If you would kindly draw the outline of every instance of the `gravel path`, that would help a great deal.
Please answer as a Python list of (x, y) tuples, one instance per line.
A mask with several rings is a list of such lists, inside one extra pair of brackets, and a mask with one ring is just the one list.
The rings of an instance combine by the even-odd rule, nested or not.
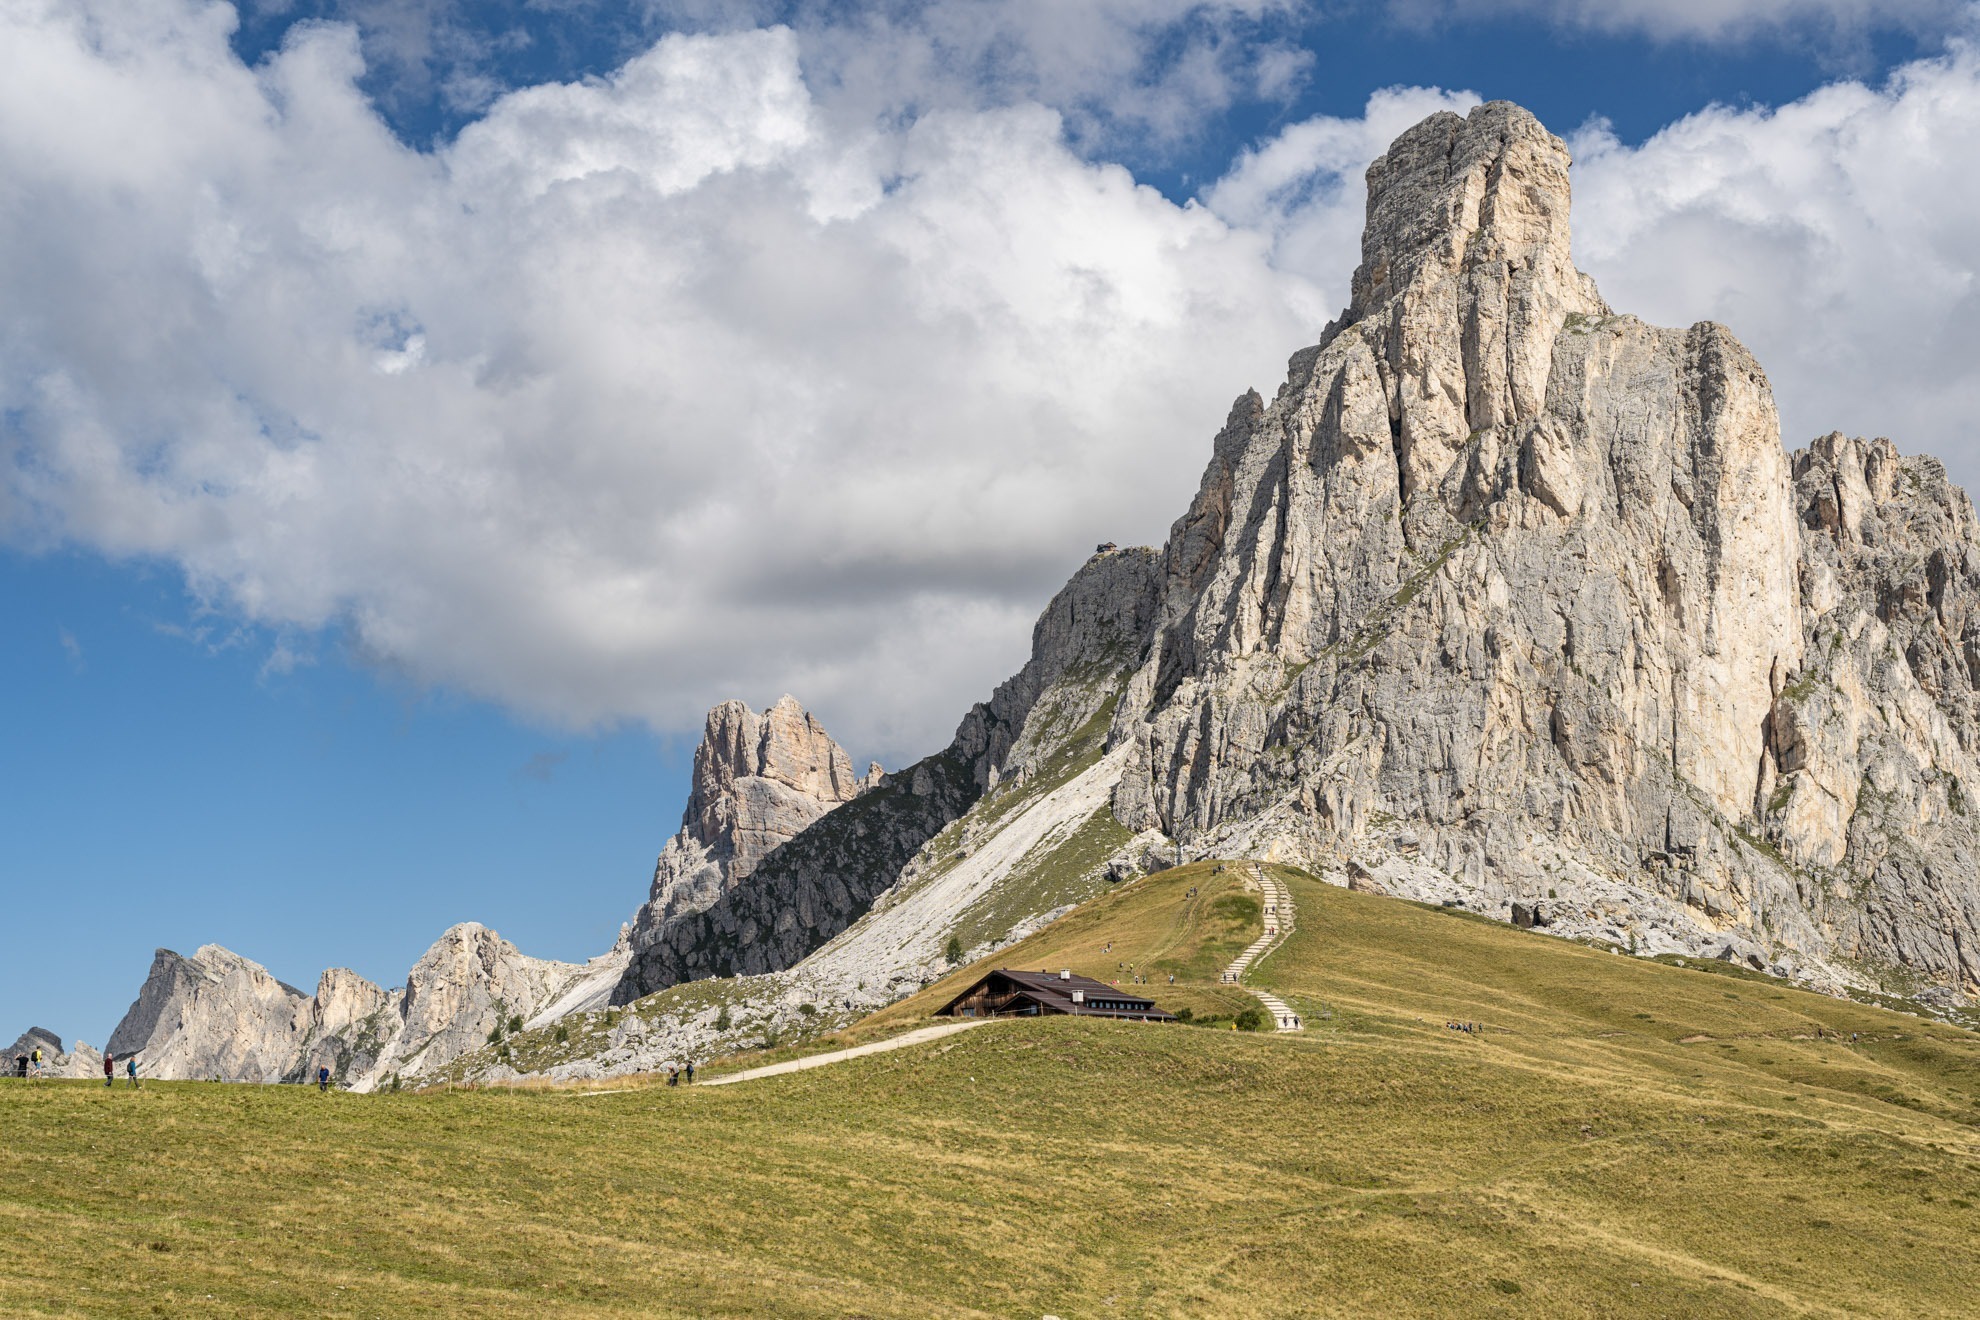
[(759, 1067), (707, 1079), (697, 1085), (723, 1085), (801, 1071), (857, 1057), (891, 1051), (924, 1043), (987, 1023), (994, 1019), (963, 1020), (922, 1028), (885, 1040)]

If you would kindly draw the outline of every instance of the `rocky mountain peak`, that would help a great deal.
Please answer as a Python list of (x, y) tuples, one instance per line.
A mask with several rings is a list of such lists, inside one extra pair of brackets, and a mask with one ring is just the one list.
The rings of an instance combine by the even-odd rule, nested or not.
[(588, 970), (582, 966), (529, 957), (495, 931), (477, 922), (462, 922), (447, 929), (410, 969), (398, 1008), (395, 1037), (385, 1044), (368, 1070), (375, 1082), (390, 1074), (428, 1071), (484, 1043), (492, 1031), (512, 1017), (528, 1020), (568, 991)]
[(318, 1037), (339, 1035), (385, 1008), (392, 997), (389, 993), (369, 980), (346, 968), (331, 968), (321, 974), (314, 999), (313, 1021)]
[(42, 1027), (34, 1026), (23, 1032), (6, 1052), (6, 1061), (9, 1067), (15, 1054), (31, 1054), (34, 1049), (40, 1048), (46, 1057), (51, 1059), (65, 1052), (62, 1040), (56, 1033)]
[(1836, 985), (1887, 974), (1980, 993), (1980, 891), (1974, 884), (1980, 741), (1980, 538), (1970, 504), (1934, 460), (1902, 457), (1891, 443), (1828, 436), (1789, 460), (1765, 372), (1725, 326), (1662, 329), (1610, 311), (1569, 259), (1567, 151), (1523, 109), (1495, 104), (1418, 123), (1369, 169), (1368, 224), (1351, 307), (1293, 366), (1276, 398), (1240, 397), (1216, 443), (1197, 496), (1165, 548), (1161, 610), (1113, 719), (1112, 742), (1134, 744), (1114, 805), (1124, 824), (1176, 834), (1201, 853), (1269, 849), (1410, 897), (1454, 898), (1491, 911), (1551, 902), (1575, 933), (1728, 956)]
[(1609, 312), (1590, 279), (1572, 266), (1569, 226), (1569, 156), (1565, 145), (1523, 108), (1493, 101), (1464, 116), (1440, 112), (1405, 132), (1368, 171), (1367, 218), (1350, 307), (1323, 335), (1321, 349), (1352, 326), (1373, 352), (1377, 388), (1393, 436), (1406, 499), (1438, 484), (1461, 448), (1481, 431), (1510, 428), (1539, 412), (1545, 396), (1555, 337), (1570, 316), (1599, 317)]
[(657, 861), (648, 901), (636, 915), (627, 939), (635, 951), (652, 944), (667, 926), (710, 907), (755, 870), (765, 857), (830, 811), (878, 785), (877, 764), (862, 782), (845, 752), (797, 700), (786, 694), (760, 714), (741, 701), (725, 701), (707, 712), (703, 738), (695, 752), (691, 792), (679, 832), (667, 842)]
[(36, 1025), (27, 1029), (0, 1057), (10, 1076), (17, 1056), (31, 1057), (34, 1050), (39, 1049), (42, 1054), (43, 1075), (70, 1078), (95, 1078), (101, 1075), (103, 1055), (83, 1041), (78, 1039), (66, 1048), (58, 1034)]
[(168, 949), (157, 949), (151, 970), (136, 1000), (112, 1033), (108, 1047), (115, 1055), (142, 1053), (150, 1076), (280, 1080), (310, 1019), (310, 997), (278, 980), (263, 967), (223, 947), (209, 943), (188, 958)]
[(1496, 262), (1582, 297), (1594, 291), (1572, 265), (1569, 240), (1570, 158), (1566, 145), (1525, 109), (1509, 102), (1490, 102), (1463, 116), (1447, 112), (1433, 115), (1404, 132), (1366, 171), (1367, 197), (1361, 263), (1353, 278), (1353, 296), (1347, 320), (1356, 320), (1396, 297), (1470, 264)]
[[(732, 848), (744, 875), (760, 854), (777, 843), (752, 836), (775, 819), (752, 811), (753, 801), (768, 794), (787, 799), (792, 795), (818, 803), (841, 803), (857, 795), (860, 786), (846, 753), (802, 705), (787, 694), (759, 715), (741, 701), (726, 701), (708, 711), (702, 740), (695, 753), (691, 794), (682, 827), (704, 846)], [(762, 786), (745, 785), (746, 780), (762, 780)]]

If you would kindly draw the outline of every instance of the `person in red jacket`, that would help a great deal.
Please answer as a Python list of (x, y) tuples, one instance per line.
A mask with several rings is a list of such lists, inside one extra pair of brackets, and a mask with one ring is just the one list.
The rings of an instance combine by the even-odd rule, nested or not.
[(112, 1087), (114, 1083), (114, 1057), (107, 1049), (103, 1057), (103, 1066), (106, 1088)]

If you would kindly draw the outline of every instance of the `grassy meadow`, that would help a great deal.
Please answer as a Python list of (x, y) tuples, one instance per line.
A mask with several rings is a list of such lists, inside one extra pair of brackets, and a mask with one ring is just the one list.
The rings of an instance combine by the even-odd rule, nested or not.
[[(706, 1090), (614, 1082), (592, 1087), (320, 1096), (308, 1088), (153, 1083), (137, 1094), (86, 1083), (0, 1085), (0, 1284), (12, 1313), (32, 1315), (878, 1316), (1712, 1315), (1971, 1315), (1980, 1289), (1980, 1039), (1960, 1029), (1705, 967), (1645, 962), (1395, 900), (1354, 894), (1281, 870), (1299, 908), (1298, 931), (1253, 974), (1303, 1012), (1311, 1030), (1292, 1036), (1229, 1030), (1242, 993), (1216, 984), (1216, 970), (1257, 932), (1258, 911), (1237, 873), (1203, 863), (1115, 889), (985, 964), (1146, 977), (1158, 1002), (1220, 1025), (1155, 1026), (1061, 1019), (996, 1022), (929, 1044), (791, 1075)], [(844, 1034), (850, 1041), (911, 1027), (977, 970), (966, 969)]]

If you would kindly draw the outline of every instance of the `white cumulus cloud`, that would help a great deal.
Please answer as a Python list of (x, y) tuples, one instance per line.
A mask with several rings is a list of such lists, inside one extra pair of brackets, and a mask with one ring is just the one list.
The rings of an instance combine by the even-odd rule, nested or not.
[(805, 36), (805, 64), (832, 104), (861, 115), (900, 113), (913, 108), (1032, 101), (1053, 106), (1067, 117), (1070, 135), (1084, 144), (1185, 138), (1199, 129), (1205, 116), (1240, 102), (1285, 100), (1302, 85), (1314, 58), (1292, 38), (1321, 8), (1308, 0), (891, 0), (852, 6), (801, 2), (773, 7)]
[(224, 8), (163, 3), (13, 5), (0, 19), (0, 391), (7, 527), (17, 543), (68, 542), (180, 564), (208, 603), (280, 630), (338, 627), (377, 662), (560, 722), (642, 720), (687, 729), (714, 699), (798, 693), (855, 743), (898, 756), (938, 744), (966, 704), (1023, 660), (1032, 615), (1095, 540), (1157, 538), (1185, 500), (1228, 400), (1249, 384), (1271, 389), (1286, 357), (1333, 310), (1270, 267), (1267, 241), (1069, 151), (1058, 116), (1034, 104), (930, 111), (897, 128), (835, 128), (815, 109), (789, 29), (668, 37), (608, 79), (524, 89), (500, 100), (442, 151), (418, 152), (395, 140), (353, 86), (362, 68), (348, 27), (303, 27), (266, 66), (246, 70), (229, 54)]
[(1980, 50), (1957, 42), (1946, 55), (1905, 66), (1883, 87), (1840, 82), (1778, 109), (1707, 108), (1628, 148), (1598, 125), (1576, 135), (1576, 253), (1613, 305), (1661, 324), (1723, 321), (1754, 351), (1774, 385), (1790, 447), (1833, 429), (1894, 438), (1906, 452), (1934, 452), (1968, 485), (1980, 480), (1980, 303), (1980, 172)]
[[(863, 67), (783, 26), (668, 36), (609, 77), (510, 92), (441, 149), (408, 148), (356, 89), (362, 65), (352, 28), (305, 25), (264, 65), (244, 68), (228, 47), (232, 10), (191, 0), (0, 2), (0, 530), (18, 546), (66, 544), (180, 566), (206, 610), (273, 630), (286, 665), (316, 629), (332, 629), (377, 664), (571, 726), (631, 718), (685, 732), (714, 700), (797, 694), (858, 751), (898, 759), (939, 745), (964, 707), (1022, 662), (1036, 610), (1097, 540), (1157, 541), (1186, 502), (1231, 397), (1277, 386), (1284, 360), (1342, 306), (1357, 253), (1364, 165), (1410, 122), (1473, 96), (1405, 87), (1376, 94), (1362, 116), (1295, 123), (1241, 155), (1200, 203), (1178, 206), (1090, 153), (1025, 88), (1149, 83), (1104, 62), (1042, 65), (1022, 46), (1007, 95), (871, 115), (845, 89)], [(1980, 66), (1959, 45), (1876, 89), (1843, 82), (1776, 111), (1708, 109), (1631, 148), (1594, 126), (1576, 135), (1577, 253), (1615, 305), (1670, 325), (1720, 318), (1753, 345), (1775, 382), (1792, 441), (1837, 425), (1940, 453), (1971, 478), (1980, 316), (1974, 295)], [(872, 71), (940, 67), (925, 24)], [(1232, 76), (1214, 24), (1190, 30)], [(1210, 7), (1219, 23), (1271, 7)], [(1206, 105), (1229, 91), (1206, 73)]]

